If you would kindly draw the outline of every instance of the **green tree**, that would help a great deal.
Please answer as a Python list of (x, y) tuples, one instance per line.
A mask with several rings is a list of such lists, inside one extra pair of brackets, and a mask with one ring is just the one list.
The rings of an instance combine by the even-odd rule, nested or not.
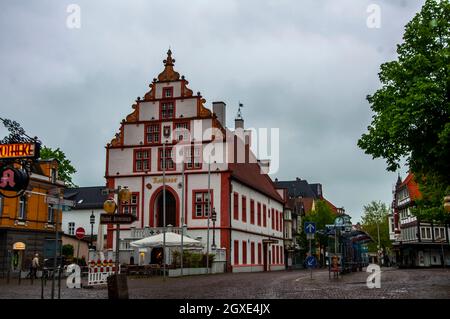
[(59, 164), (58, 171), (59, 179), (65, 182), (67, 187), (77, 187), (72, 180), (72, 175), (77, 172), (69, 159), (67, 159), (65, 153), (58, 148), (54, 150), (45, 146), (41, 147), (40, 155), (41, 159), (54, 159), (58, 160)]
[(419, 13), (406, 25), (402, 44), (397, 46), (398, 59), (381, 65), (379, 76), (382, 86), (374, 94), (367, 97), (372, 109), (375, 113), (367, 132), (358, 140), (358, 146), (374, 158), (384, 158), (387, 162), (387, 170), (394, 171), (399, 168), (401, 159), (405, 159), (411, 170), (415, 175), (421, 191), (425, 195), (422, 201), (418, 201), (418, 209), (422, 210), (425, 218), (440, 218), (443, 212), (442, 203), (442, 193), (450, 190), (450, 86), (450, 4), (448, 0), (427, 0)]
[(369, 251), (376, 252), (378, 247), (378, 232), (379, 230), (380, 242), (380, 248), (391, 248), (391, 242), (389, 236), (389, 224), (388, 219), (389, 213), (389, 209), (386, 204), (379, 201), (371, 201), (369, 204), (364, 206), (364, 214), (362, 217), (362, 229), (366, 232), (373, 238), (374, 242), (369, 243), (368, 246)]
[(62, 246), (62, 255), (66, 257), (72, 257), (74, 253), (74, 249), (73, 245), (69, 244), (67, 244)]
[[(328, 205), (324, 200), (319, 200), (315, 202), (315, 208), (303, 218), (302, 223), (302, 229), (304, 229), (305, 222), (314, 222), (316, 225), (316, 230), (315, 238), (312, 244), (313, 250), (317, 242), (321, 248), (325, 248), (328, 244), (328, 237), (320, 232), (316, 232), (319, 231), (325, 231), (326, 225), (329, 224), (333, 224), (336, 216)], [(309, 242), (306, 238), (306, 235), (303, 231), (299, 236), (299, 243), (301, 247), (305, 248), (304, 252), (309, 251)], [(322, 259), (322, 256), (319, 257)]]
[(313, 210), (306, 216), (305, 217), (305, 221), (308, 221), (315, 222), (316, 226), (316, 229), (320, 230), (325, 229), (326, 224), (333, 224), (336, 216), (335, 215), (331, 209), (324, 200), (319, 200), (315, 202), (315, 206)]

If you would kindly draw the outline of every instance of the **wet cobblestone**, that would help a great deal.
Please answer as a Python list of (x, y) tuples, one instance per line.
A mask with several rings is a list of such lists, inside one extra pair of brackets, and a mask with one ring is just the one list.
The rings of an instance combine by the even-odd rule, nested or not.
[[(366, 285), (366, 279), (369, 274), (365, 272), (350, 273), (336, 278), (329, 278), (328, 270), (315, 270), (311, 280), (309, 271), (303, 270), (262, 273), (220, 274), (208, 276), (204, 275), (179, 278), (167, 278), (165, 283), (161, 277), (145, 278), (128, 277), (129, 297), (134, 298), (156, 299), (163, 298), (187, 299), (206, 298), (233, 299), (273, 298), (298, 299), (363, 299), (446, 298), (450, 299), (450, 269), (405, 269), (383, 268), (381, 275), (381, 289), (369, 289)], [(22, 280), (20, 287), (17, 283), (17, 279), (12, 279), (8, 285), (4, 279), (0, 279), (0, 299), (16, 299), (41, 298), (41, 282), (37, 279), (32, 286), (29, 280)], [(106, 286), (101, 287), (77, 289), (68, 289), (62, 280), (61, 299), (104, 299), (108, 298)], [(51, 281), (44, 288), (44, 298), (49, 300), (51, 292)]]

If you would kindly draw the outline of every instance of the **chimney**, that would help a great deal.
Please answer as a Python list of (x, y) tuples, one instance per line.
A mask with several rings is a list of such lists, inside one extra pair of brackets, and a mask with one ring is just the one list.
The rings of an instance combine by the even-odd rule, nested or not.
[(236, 118), (235, 121), (235, 129), (242, 128), (240, 129), (244, 129), (244, 120), (241, 118)]
[(213, 107), (213, 113), (217, 116), (217, 120), (220, 122), (223, 127), (226, 127), (226, 105), (224, 102), (218, 101), (219, 102), (214, 102), (212, 103)]

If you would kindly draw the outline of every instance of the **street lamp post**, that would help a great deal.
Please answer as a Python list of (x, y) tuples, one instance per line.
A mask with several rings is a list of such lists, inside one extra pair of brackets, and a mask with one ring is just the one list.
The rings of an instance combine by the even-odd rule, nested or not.
[(215, 238), (215, 223), (217, 218), (217, 214), (214, 207), (213, 208), (212, 215), (211, 219), (212, 217), (213, 227), (213, 232), (212, 247), (211, 245), (212, 250), (215, 250), (216, 249)]
[(163, 150), (162, 149), (163, 155), (161, 158), (163, 159), (162, 167), (163, 169), (163, 221), (163, 281), (166, 281), (166, 188), (165, 177), (167, 160), (166, 147), (166, 140), (167, 136), (165, 131), (164, 129)]
[(93, 247), (93, 229), (95, 222), (95, 216), (93, 210), (90, 216), (91, 231), (90, 246), (91, 250)]
[[(129, 202), (129, 201), (131, 197), (131, 193), (128, 188), (129, 187), (125, 187), (121, 188), (119, 185), (118, 197), (117, 214), (122, 214), (122, 203), (125, 202)], [(119, 272), (120, 262), (119, 256), (120, 248), (120, 223), (116, 224), (117, 231), (116, 232), (116, 258), (115, 262), (116, 272), (115, 270), (116, 276)]]

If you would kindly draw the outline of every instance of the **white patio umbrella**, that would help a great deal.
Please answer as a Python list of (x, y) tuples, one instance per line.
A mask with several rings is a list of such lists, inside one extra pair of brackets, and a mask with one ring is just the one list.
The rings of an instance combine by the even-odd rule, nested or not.
[[(156, 247), (163, 247), (163, 233), (158, 234), (138, 240), (130, 243), (131, 246), (140, 248), (149, 247), (153, 248)], [(171, 232), (166, 232), (166, 236), (165, 243), (166, 247), (176, 247), (181, 246), (181, 235)], [(183, 246), (189, 247), (202, 246), (201, 242), (186, 236), (183, 236)]]

